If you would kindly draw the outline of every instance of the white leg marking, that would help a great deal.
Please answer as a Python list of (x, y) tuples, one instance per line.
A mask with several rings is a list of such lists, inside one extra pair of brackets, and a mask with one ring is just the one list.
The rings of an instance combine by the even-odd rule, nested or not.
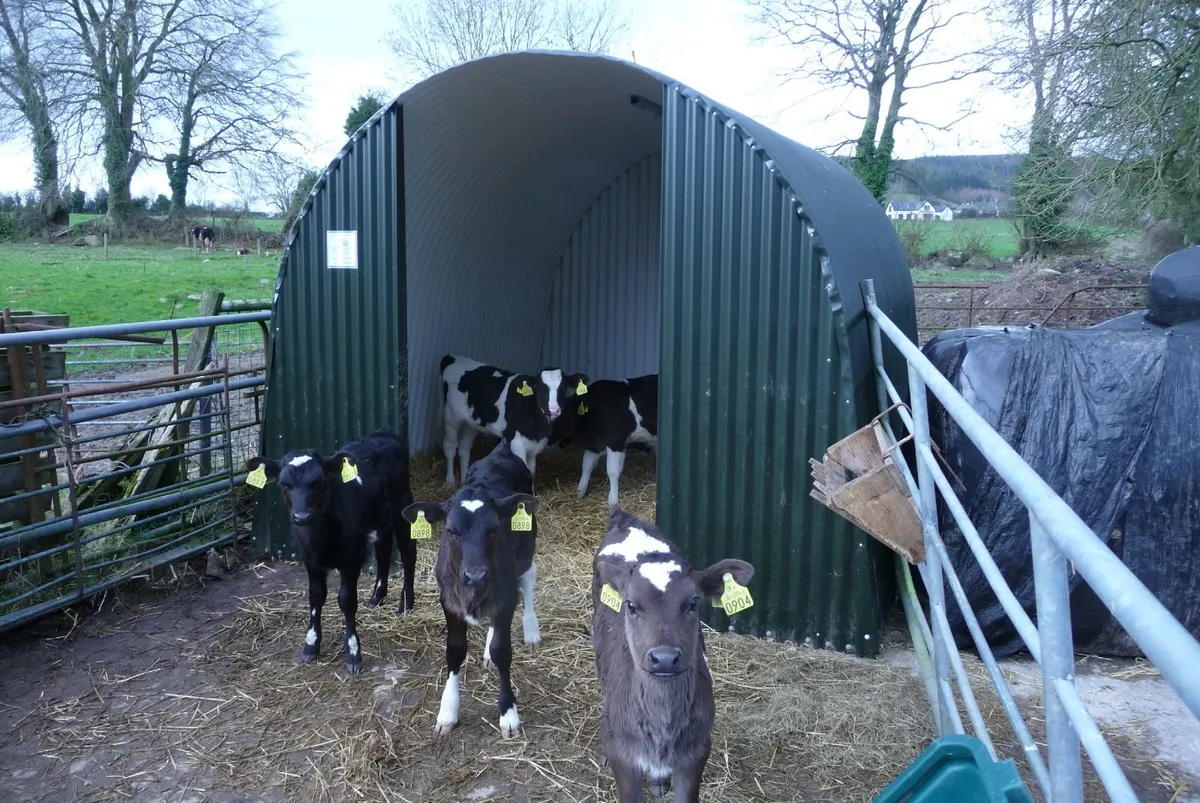
[(453, 487), (455, 483), (454, 470), (454, 457), (458, 444), (459, 425), (450, 408), (448, 403), (444, 409), (444, 430), (443, 451), (446, 462), (446, 471), (445, 482), (447, 487)]
[(472, 626), (479, 626), (480, 620), (472, 616), (467, 615), (464, 618), (467, 623)]
[(492, 662), (490, 652), (490, 648), (494, 634), (494, 627), (489, 626), (486, 639), (483, 660), (483, 665), (486, 669)]
[(577, 489), (577, 497), (582, 500), (586, 494), (591, 476), (599, 460), (599, 453), (589, 451), (585, 451), (583, 457), (581, 476)]
[(357, 636), (352, 635), (348, 640), (348, 653), (352, 656), (357, 656), (359, 652), (359, 644)]
[(500, 727), (502, 735), (505, 739), (511, 739), (519, 736), (520, 726), (520, 721), (516, 705), (515, 705), (500, 717)]
[(368, 531), (367, 538), (368, 542), (372, 544), (376, 543), (378, 540), (378, 533), (376, 530)]
[(533, 563), (528, 571), (520, 577), (523, 602), (523, 628), (524, 642), (526, 646), (538, 646), (541, 640), (539, 623), (535, 611), (534, 600), (537, 571), (536, 563)]
[(621, 452), (617, 452), (607, 449), (607, 470), (609, 481), (608, 505), (612, 506), (616, 506), (618, 502), (618, 488), (619, 478), (623, 470), (625, 455)]
[(443, 693), (439, 712), (435, 728), (436, 733), (440, 736), (448, 734), (457, 723), (458, 719), (460, 701), (459, 692), (459, 676), (457, 672), (450, 672)]
[(315, 628), (310, 627), (306, 634), (305, 643), (310, 646), (316, 644), (317, 640), (317, 634)]
[(470, 456), (473, 445), (478, 433), (469, 423), (464, 423), (459, 434), (458, 453), (459, 459), (460, 477), (464, 483), (470, 463)]

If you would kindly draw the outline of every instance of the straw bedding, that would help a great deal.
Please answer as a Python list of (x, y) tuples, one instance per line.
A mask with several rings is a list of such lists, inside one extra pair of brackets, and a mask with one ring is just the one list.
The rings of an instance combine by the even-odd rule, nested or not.
[[(442, 740), (432, 733), (445, 673), (443, 621), (432, 573), (436, 542), (420, 545), (415, 612), (397, 617), (399, 578), (381, 609), (359, 611), (359, 630), (365, 653), (363, 675), (347, 677), (340, 647), (340, 616), (334, 602), (325, 609), (326, 648), (318, 664), (303, 666), (296, 659), (306, 615), (304, 573), (279, 563), (245, 569), (279, 577), (263, 593), (228, 601), (235, 613), (218, 621), (202, 638), (181, 639), (179, 669), (155, 691), (122, 695), (121, 679), (105, 678), (91, 693), (43, 706), (39, 742), (59, 758), (123, 749), (147, 752), (146, 764), (188, 779), (170, 798), (186, 800), (193, 784), (199, 801), (220, 788), (266, 800), (513, 801), (614, 800), (611, 776), (598, 763), (599, 692), (594, 679), (590, 638), (590, 563), (607, 517), (607, 479), (598, 471), (587, 500), (574, 499), (579, 458), (571, 451), (543, 454), (538, 467), (539, 522), (537, 610), (544, 642), (535, 653), (520, 645), (519, 614), (514, 624), (513, 678), (524, 732), (518, 740), (504, 741), (496, 728), (496, 673), (480, 666), (485, 628), (473, 628), (463, 677), (460, 725)], [(918, 680), (906, 669), (826, 651), (710, 632), (706, 638), (718, 698), (713, 750), (701, 798), (726, 803), (745, 800), (868, 800), (908, 765), (933, 737), (927, 704)], [(621, 488), (621, 505), (648, 519), (654, 512), (653, 457), (631, 454)], [(412, 465), (416, 498), (444, 500), (441, 457), (422, 455)], [(998, 731), (1003, 715), (993, 701), (980, 700)]]

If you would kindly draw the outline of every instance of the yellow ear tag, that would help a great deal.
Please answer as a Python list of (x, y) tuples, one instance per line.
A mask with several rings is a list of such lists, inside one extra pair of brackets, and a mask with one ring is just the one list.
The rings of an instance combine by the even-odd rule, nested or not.
[(587, 385), (582, 381), (584, 380), (579, 380), (576, 390), (576, 395), (583, 395), (587, 393)]
[(341, 473), (341, 479), (343, 483), (348, 483), (354, 480), (358, 477), (358, 471), (356, 466), (350, 462), (348, 458), (344, 458)]
[(516, 511), (511, 518), (511, 522), (510, 529), (515, 532), (527, 532), (532, 530), (532, 516), (526, 512), (524, 503), (519, 503)]
[(610, 584), (605, 583), (601, 589), (600, 599), (602, 603), (616, 612), (621, 613), (622, 599), (620, 593), (613, 588)]
[(534, 392), (526, 380), (517, 388), (518, 395), (525, 397), (531, 396)]
[(264, 465), (260, 464), (259, 466), (248, 474), (246, 480), (246, 484), (259, 489), (263, 489), (268, 482)]
[(581, 402), (578, 407), (577, 411), (579, 415), (583, 415), (587, 414), (588, 410), (586, 404)]
[(724, 591), (720, 599), (720, 603), (727, 615), (732, 615), (745, 610), (753, 606), (753, 601), (749, 590), (735, 581), (729, 572), (723, 574), (724, 586)]
[(424, 511), (417, 511), (417, 520), (410, 525), (410, 534), (412, 539), (417, 540), (426, 540), (432, 538), (432, 526), (426, 519)]

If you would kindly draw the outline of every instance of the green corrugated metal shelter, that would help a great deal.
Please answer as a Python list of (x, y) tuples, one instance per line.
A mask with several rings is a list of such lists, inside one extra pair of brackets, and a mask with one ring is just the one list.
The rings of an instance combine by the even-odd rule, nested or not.
[[(893, 593), (890, 552), (810, 499), (809, 459), (877, 414), (861, 279), (873, 277), (880, 306), (916, 340), (915, 305), (908, 265), (891, 224), (864, 187), (837, 163), (663, 76), (623, 61), (589, 54), (526, 52), (484, 58), (438, 74), (404, 93), (364, 125), (325, 171), (294, 226), (276, 284), (262, 449), (275, 455), (302, 444), (332, 451), (343, 440), (386, 425), (406, 434), (414, 452), (441, 446), (438, 359), (449, 351), (526, 372), (551, 363), (598, 378), (661, 373), (658, 522), (699, 564), (734, 554), (756, 564), (755, 607), (737, 617), (738, 630), (872, 655)], [(275, 494), (263, 494), (255, 522), (255, 544), (275, 554), (291, 555), (286, 522)]]

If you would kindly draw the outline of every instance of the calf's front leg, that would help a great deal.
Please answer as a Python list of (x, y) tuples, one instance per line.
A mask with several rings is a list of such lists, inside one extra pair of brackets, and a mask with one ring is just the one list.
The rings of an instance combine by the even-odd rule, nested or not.
[(699, 791), (708, 755), (706, 754), (693, 765), (673, 769), (671, 780), (674, 788), (673, 803), (699, 803)]
[(341, 572), (341, 583), (338, 595), (338, 602), (345, 620), (345, 652), (346, 669), (350, 675), (356, 675), (361, 669), (361, 650), (356, 628), (357, 597), (359, 570)]
[(404, 573), (402, 593), (402, 597), (398, 613), (403, 613), (413, 610), (415, 605), (414, 585), (415, 569), (417, 557), (417, 547), (408, 532), (396, 531), (396, 538)]
[(498, 671), (500, 682), (500, 690), (498, 698), (499, 724), (503, 738), (510, 739), (520, 735), (520, 721), (517, 709), (515, 694), (511, 686), (510, 673), (512, 653), (511, 638), (511, 628), (514, 611), (510, 609), (501, 613), (493, 618), (493, 636), (488, 647), (491, 659)]
[(458, 722), (460, 702), (459, 683), (459, 674), (467, 653), (467, 626), (466, 621), (446, 610), (443, 604), (447, 627), (446, 650), (446, 662), (448, 670), (448, 677), (442, 695), (440, 708), (434, 731), (440, 736), (446, 736)]
[(608, 763), (612, 771), (617, 790), (617, 803), (643, 803), (644, 799), (643, 794), (644, 773), (636, 767), (624, 763), (616, 759), (610, 759)]
[(320, 653), (321, 637), (321, 611), (327, 597), (327, 572), (313, 567), (306, 567), (309, 580), (309, 622), (304, 644), (300, 656), (300, 660), (305, 663), (310, 663), (316, 659)]

